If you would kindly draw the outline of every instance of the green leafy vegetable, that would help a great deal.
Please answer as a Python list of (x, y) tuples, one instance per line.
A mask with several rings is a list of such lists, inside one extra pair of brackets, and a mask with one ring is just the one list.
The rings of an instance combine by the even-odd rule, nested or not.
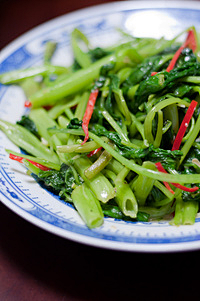
[(53, 188), (53, 190), (57, 193), (62, 197), (66, 197), (67, 195), (67, 200), (72, 198), (70, 196), (73, 190), (73, 185), (77, 184), (76, 183), (74, 173), (70, 167), (65, 164), (62, 164), (60, 170), (58, 171), (54, 170), (44, 171), (40, 171), (38, 175), (38, 178), (43, 181), (46, 186)]
[[(171, 219), (170, 223), (174, 225), (193, 224), (199, 209), (200, 195), (200, 145), (199, 141), (200, 121), (200, 81), (199, 42), (194, 28), (190, 27), (171, 40), (133, 37), (121, 31), (124, 40), (120, 43), (106, 48), (92, 46), (87, 36), (78, 27), (71, 32), (71, 46), (74, 57), (71, 66), (65, 67), (51, 65), (51, 59), (60, 45), (50, 40), (46, 45), (42, 66), (31, 67), (24, 70), (16, 70), (0, 75), (0, 84), (19, 84), (24, 91), (28, 100), (25, 104), (27, 113), (16, 124), (0, 119), (0, 128), (11, 141), (28, 154), (24, 155), (9, 150), (10, 157), (25, 165), (28, 174), (33, 174), (42, 185), (66, 201), (72, 203), (86, 225), (91, 229), (102, 225), (104, 216), (132, 223), (137, 221), (146, 222), (152, 219)], [(186, 40), (181, 46), (177, 41), (182, 34), (187, 34)], [(39, 75), (41, 80), (37, 83), (34, 77)]]

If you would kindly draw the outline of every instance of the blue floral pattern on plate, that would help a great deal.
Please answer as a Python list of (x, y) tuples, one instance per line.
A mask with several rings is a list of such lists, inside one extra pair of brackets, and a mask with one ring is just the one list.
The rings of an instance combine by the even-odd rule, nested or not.
[[(77, 213), (71, 205), (67, 204), (51, 193), (42, 188), (34, 179), (26, 175), (25, 168), (21, 165), (8, 159), (5, 148), (19, 150), (0, 132), (0, 200), (12, 210), (30, 222), (57, 235), (83, 243), (95, 246), (120, 250), (149, 252), (154, 251), (166, 252), (171, 251), (190, 250), (200, 248), (200, 218), (197, 217), (195, 225), (191, 226), (171, 227), (167, 221), (143, 223), (126, 222), (105, 217), (104, 225), (96, 229), (90, 230), (84, 225)], [(137, 36), (146, 36), (171, 38), (184, 29), (193, 25), (199, 30), (200, 24), (200, 5), (192, 1), (176, 2), (167, 2), (163, 3), (153, 2), (126, 1), (119, 3), (113, 3), (81, 10), (53, 20), (38, 27), (19, 38), (3, 50), (0, 57), (0, 73), (39, 64), (42, 61), (45, 41), (54, 39), (58, 42), (58, 49), (54, 59), (54, 63), (67, 65), (71, 62), (70, 33), (74, 27), (79, 27), (89, 38), (94, 46), (109, 45), (118, 41), (119, 35), (115, 27), (119, 27)], [(23, 105), (25, 96), (19, 87), (7, 87), (0, 85), (0, 118), (16, 122), (25, 111)], [(19, 108), (17, 112), (15, 107)]]

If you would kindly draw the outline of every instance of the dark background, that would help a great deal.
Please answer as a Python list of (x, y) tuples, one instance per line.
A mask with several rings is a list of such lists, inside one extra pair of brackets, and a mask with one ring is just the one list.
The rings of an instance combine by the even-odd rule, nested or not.
[(72, 11), (91, 6), (115, 1), (97, 0), (0, 0), (0, 49), (17, 37), (32, 28), (55, 17), (68, 13)]
[[(163, 254), (129, 253), (102, 249), (79, 244), (71, 241), (60, 238), (42, 230), (24, 220), (0, 203), (0, 301), (53, 301), (108, 300), (182, 300), (199, 300), (199, 251)], [(85, 7), (112, 1), (90, 0), (80, 1), (74, 0), (70, 1), (60, 0), (0, 0), (0, 49), (17, 37), (33, 27), (57, 16)]]

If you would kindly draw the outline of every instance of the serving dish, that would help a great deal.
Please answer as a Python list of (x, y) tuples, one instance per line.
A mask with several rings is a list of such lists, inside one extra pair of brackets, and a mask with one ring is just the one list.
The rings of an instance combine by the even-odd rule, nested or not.
[[(170, 226), (167, 221), (153, 222), (127, 222), (105, 217), (105, 222), (101, 227), (90, 230), (83, 223), (78, 214), (71, 205), (64, 202), (53, 194), (39, 186), (34, 179), (26, 174), (26, 169), (17, 162), (11, 161), (4, 148), (20, 151), (5, 136), (1, 131), (0, 133), (0, 200), (9, 208), (26, 220), (41, 228), (64, 238), (89, 245), (116, 250), (148, 252), (165, 252), (194, 250), (200, 248), (200, 217), (197, 216), (195, 224), (191, 226), (182, 226), (178, 227)], [(1, 51), (0, 60), (0, 73), (16, 69), (39, 65), (43, 58), (44, 45), (47, 40), (57, 40), (58, 47), (52, 63), (68, 66), (73, 58), (70, 46), (70, 33), (76, 26), (84, 31), (94, 46), (107, 46), (117, 42), (119, 38), (119, 32), (115, 31), (117, 26), (136, 36), (158, 38), (162, 36), (171, 39), (182, 30), (193, 25), (200, 31), (200, 3), (191, 1), (150, 2), (146, 1), (124, 1), (96, 6), (74, 12), (60, 17), (39, 26), (18, 38)], [(25, 112), (24, 103), (25, 97), (21, 89), (16, 86), (6, 86), (0, 85), (0, 118), (13, 122), (17, 121)]]

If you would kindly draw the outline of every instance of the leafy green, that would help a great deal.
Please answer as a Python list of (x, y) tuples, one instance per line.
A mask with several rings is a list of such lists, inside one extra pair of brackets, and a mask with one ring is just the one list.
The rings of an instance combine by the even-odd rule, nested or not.
[(182, 154), (183, 153), (179, 150), (174, 151), (161, 149), (162, 148), (156, 148), (151, 145), (147, 148), (143, 149), (137, 149), (129, 147), (121, 143), (121, 140), (118, 134), (118, 133), (111, 131), (106, 130), (106, 128), (98, 124), (94, 124), (92, 131), (94, 133), (98, 136), (105, 136), (115, 143), (115, 150), (117, 151), (123, 156), (129, 159), (133, 159), (144, 158), (147, 160), (154, 162), (160, 162), (162, 163), (164, 168), (168, 169), (169, 168), (175, 169), (180, 158)]
[(89, 50), (88, 54), (90, 55), (93, 62), (94, 62), (106, 56), (107, 54), (108, 56), (111, 52), (105, 50), (105, 49), (98, 47), (95, 48), (90, 50)]
[(72, 118), (67, 126), (68, 129), (80, 129), (82, 125), (82, 120), (80, 120), (77, 118), (73, 118), (73, 120)]
[(161, 162), (164, 168), (168, 169), (168, 168), (172, 169), (176, 169), (178, 163), (182, 155), (182, 152), (179, 150), (174, 150), (174, 151), (162, 149), (163, 148), (156, 148), (152, 146), (154, 145), (150, 145), (149, 148), (149, 152), (147, 155), (147, 160), (154, 162)]
[(159, 64), (161, 60), (164, 57), (161, 55), (157, 55), (146, 59), (134, 69), (133, 70), (129, 77), (127, 79), (124, 84), (126, 86), (130, 86), (135, 85), (146, 79), (150, 77), (152, 72), (157, 72), (161, 70), (162, 65)]
[(38, 136), (38, 132), (35, 124), (28, 116), (24, 115), (21, 118), (21, 120), (16, 122), (18, 124), (22, 126), (35, 135)]
[(180, 86), (175, 87), (174, 91), (170, 93), (172, 94), (170, 95), (180, 98), (182, 98), (188, 95), (188, 93), (190, 93), (191, 92), (193, 87), (191, 85), (183, 84), (178, 85)]
[(179, 67), (175, 68), (169, 72), (163, 71), (159, 72), (153, 76), (152, 76), (141, 82), (136, 92), (134, 99), (133, 103), (132, 101), (131, 109), (133, 112), (137, 112), (138, 108), (143, 102), (147, 101), (147, 99), (150, 94), (154, 94), (159, 93), (161, 92), (166, 94), (167, 93), (173, 92), (173, 90), (177, 88), (180, 83), (181, 79), (187, 76), (193, 76), (200, 75), (200, 63), (196, 62), (189, 62), (185, 62), (185, 63)]
[(65, 164), (62, 164), (60, 170), (58, 171), (52, 169), (47, 171), (40, 171), (38, 177), (41, 181), (43, 181), (46, 186), (51, 188), (62, 197), (63, 196), (69, 195), (70, 196), (73, 190), (72, 187), (74, 183), (75, 185), (75, 179), (74, 174), (71, 168)]
[(200, 202), (200, 185), (198, 182), (195, 186), (199, 187), (199, 189), (195, 192), (192, 193), (184, 191), (182, 193), (182, 197), (183, 201), (187, 202), (188, 201), (196, 201)]
[[(199, 148), (193, 146), (190, 150), (188, 154), (183, 162), (183, 165), (181, 171), (180, 171), (181, 173), (192, 174), (200, 173), (200, 167), (195, 164), (192, 160), (195, 159), (199, 161), (200, 161), (200, 149), (197, 149)], [(182, 197), (183, 201), (190, 201), (194, 200), (200, 202), (200, 183), (196, 183), (195, 186), (199, 187), (199, 191), (198, 189), (197, 191), (192, 193), (190, 192), (182, 191)], [(191, 187), (193, 186), (188, 184), (184, 186)], [(197, 145), (199, 144), (197, 143), (196, 143)]]
[[(102, 207), (104, 215), (105, 215), (112, 218), (125, 220), (126, 221), (134, 221), (135, 219), (125, 216), (121, 211), (117, 205), (113, 204), (106, 203), (108, 204), (102, 204)], [(137, 221), (148, 222), (149, 218), (149, 214), (144, 212), (138, 211), (136, 219)]]
[(154, 185), (153, 187), (150, 194), (149, 195), (147, 199), (147, 203), (150, 205), (153, 205), (155, 201), (156, 202), (159, 202), (166, 198), (166, 196), (162, 193), (163, 192), (156, 187)]
[(115, 89), (119, 89), (119, 82), (120, 84), (119, 78), (116, 74), (113, 74), (109, 75), (110, 82), (109, 89), (109, 93), (105, 101), (105, 105), (104, 105), (106, 110), (114, 117), (113, 114), (114, 116), (113, 109), (113, 90)]
[(184, 64), (188, 62), (193, 62), (193, 63), (197, 62), (196, 56), (193, 52), (192, 49), (188, 48), (184, 48), (186, 49), (183, 49), (181, 53), (177, 62), (176, 66), (179, 67)]

